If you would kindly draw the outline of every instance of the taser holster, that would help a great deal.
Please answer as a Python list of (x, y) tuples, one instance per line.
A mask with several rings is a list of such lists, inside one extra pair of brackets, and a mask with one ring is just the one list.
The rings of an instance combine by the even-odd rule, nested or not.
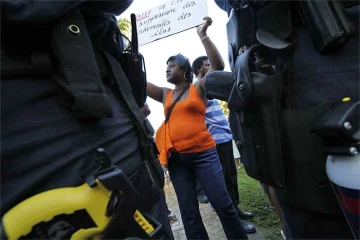
[(54, 189), (37, 194), (21, 202), (5, 213), (1, 220), (0, 229), (0, 235), (1, 239), (163, 239), (163, 226), (155, 219), (141, 209), (141, 202), (146, 201), (123, 171), (118, 167), (113, 164), (103, 148), (97, 148), (97, 162), (101, 165), (97, 170), (84, 173), (83, 177), (86, 182), (82, 185), (77, 187), (67, 187)]

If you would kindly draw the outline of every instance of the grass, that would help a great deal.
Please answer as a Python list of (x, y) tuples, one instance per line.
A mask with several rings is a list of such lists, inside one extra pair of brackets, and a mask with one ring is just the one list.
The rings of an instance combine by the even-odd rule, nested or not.
[(258, 231), (260, 231), (264, 238), (268, 240), (275, 240), (282, 239), (280, 232), (281, 228), (279, 219), (275, 212), (276, 211), (268, 211), (269, 202), (267, 197), (265, 193), (260, 185), (259, 181), (249, 177), (246, 173), (244, 168), (241, 164), (241, 168), (238, 172), (238, 178), (240, 201), (240, 209), (244, 211), (252, 212), (255, 217), (250, 222), (254, 223)]

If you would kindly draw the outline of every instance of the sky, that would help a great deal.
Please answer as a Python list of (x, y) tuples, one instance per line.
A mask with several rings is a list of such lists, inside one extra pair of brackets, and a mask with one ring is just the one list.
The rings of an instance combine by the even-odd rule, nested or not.
[[(174, 35), (143, 45), (139, 47), (139, 52), (144, 56), (147, 75), (147, 81), (162, 87), (175, 88), (172, 84), (167, 83), (166, 78), (166, 62), (169, 57), (178, 53), (180, 53), (189, 58), (191, 64), (197, 57), (206, 55), (205, 50), (196, 31), (196, 27)], [(207, 0), (208, 16), (212, 17), (213, 23), (207, 30), (207, 34), (217, 47), (225, 63), (225, 70), (230, 71), (228, 63), (228, 53), (226, 29), (226, 24), (228, 20), (226, 12), (222, 10), (215, 4), (214, 0)], [(131, 13), (139, 14), (168, 1), (164, 0), (135, 0), (132, 4), (125, 12), (120, 15), (120, 18), (129, 18)], [(161, 125), (165, 118), (162, 103), (155, 101), (148, 97), (147, 102), (150, 108), (151, 112), (148, 118), (155, 130)]]

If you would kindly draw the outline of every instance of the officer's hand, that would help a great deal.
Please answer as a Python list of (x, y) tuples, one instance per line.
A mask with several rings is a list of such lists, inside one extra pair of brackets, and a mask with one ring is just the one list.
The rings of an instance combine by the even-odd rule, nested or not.
[(204, 24), (198, 26), (197, 28), (197, 32), (198, 34), (201, 39), (206, 35), (207, 28), (212, 24), (212, 19), (209, 17), (207, 16), (203, 18), (205, 20)]

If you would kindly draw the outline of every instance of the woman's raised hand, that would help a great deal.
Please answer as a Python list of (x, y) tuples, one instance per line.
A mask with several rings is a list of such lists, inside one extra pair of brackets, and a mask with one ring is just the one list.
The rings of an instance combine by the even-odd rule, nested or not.
[(205, 36), (206, 36), (206, 32), (208, 27), (212, 24), (212, 19), (209, 17), (207, 16), (203, 18), (204, 22), (203, 24), (199, 25), (196, 29), (198, 34), (201, 39)]

